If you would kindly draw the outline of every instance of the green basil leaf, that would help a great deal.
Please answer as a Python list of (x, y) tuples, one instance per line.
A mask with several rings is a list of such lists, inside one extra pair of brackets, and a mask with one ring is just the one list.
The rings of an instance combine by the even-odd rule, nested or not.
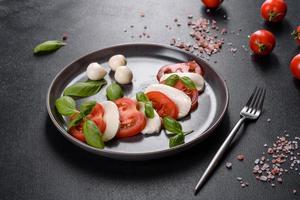
[(68, 87), (64, 90), (64, 96), (84, 97), (92, 96), (100, 91), (101, 87), (107, 83), (106, 80), (102, 79), (98, 81), (93, 81), (79, 82), (72, 85)]
[(180, 79), (185, 86), (189, 89), (196, 89), (196, 85), (195, 84), (189, 77), (185, 76), (181, 77)]
[(76, 114), (76, 117), (68, 123), (68, 130), (73, 127), (78, 125), (82, 121), (85, 116), (81, 113), (80, 112), (77, 116)]
[(165, 84), (171, 86), (172, 87), (177, 83), (180, 78), (177, 74), (174, 74), (170, 76), (165, 80)]
[(121, 87), (121, 86), (116, 83), (113, 83), (107, 87), (106, 91), (106, 95), (108, 99), (113, 101), (114, 100), (121, 98), (124, 96), (124, 93)]
[(170, 132), (175, 134), (184, 133), (182, 132), (182, 128), (181, 124), (174, 119), (168, 116), (167, 116), (163, 118), (163, 124), (165, 129)]
[(185, 136), (183, 133), (178, 133), (180, 134), (176, 134), (175, 136), (170, 137), (169, 142), (169, 147), (171, 148), (179, 145), (184, 144)]
[(89, 113), (90, 115), (90, 113), (96, 104), (96, 101), (87, 101), (83, 103), (80, 105), (80, 112), (85, 116), (87, 116)]
[(154, 111), (152, 103), (149, 101), (147, 102), (145, 102), (145, 114), (147, 118), (152, 118), (150, 119), (154, 118)]
[(70, 97), (66, 96), (61, 96), (63, 97), (58, 98), (55, 103), (56, 108), (60, 114), (65, 116), (69, 116), (79, 111), (76, 110), (76, 104), (74, 100)]
[(102, 135), (99, 130), (99, 129), (95, 123), (91, 120), (86, 120), (83, 125), (83, 131), (87, 144), (88, 144), (93, 147), (97, 148), (102, 149), (104, 148), (104, 144), (102, 139)]
[(46, 41), (36, 46), (33, 51), (35, 54), (40, 53), (49, 53), (57, 50), (63, 46), (64, 46), (67, 44), (63, 42), (58, 40), (49, 40), (51, 41)]
[(147, 96), (146, 97), (145, 93), (141, 92), (138, 92), (136, 95), (136, 100), (140, 102), (145, 102), (143, 103), (149, 102), (149, 100)]

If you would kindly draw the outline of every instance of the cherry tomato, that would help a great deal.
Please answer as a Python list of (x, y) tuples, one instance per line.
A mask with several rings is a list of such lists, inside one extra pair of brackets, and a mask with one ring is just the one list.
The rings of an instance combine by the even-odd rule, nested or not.
[(271, 53), (276, 44), (276, 40), (274, 35), (270, 32), (266, 30), (259, 30), (250, 35), (249, 45), (251, 49), (255, 54), (260, 55), (267, 55)]
[(137, 102), (131, 99), (124, 97), (115, 101), (116, 104), (119, 110), (120, 116), (120, 126), (119, 130), (116, 135), (116, 137), (121, 138), (130, 137), (136, 135), (142, 131), (146, 125), (146, 120), (144, 114), (138, 111), (137, 106)]
[(203, 76), (204, 74), (204, 70), (194, 61), (189, 61), (191, 62), (179, 63), (168, 65), (161, 67), (157, 75), (157, 80), (160, 81), (160, 78), (165, 74), (179, 72), (192, 72), (197, 73)]
[(219, 7), (219, 5), (224, 1), (222, 0), (202, 0), (203, 4), (208, 8), (214, 9), (218, 7)]
[(297, 29), (292, 32), (292, 35), (299, 45), (300, 45), (300, 26), (298, 26)]
[(152, 103), (154, 108), (157, 112), (160, 117), (170, 116), (171, 117), (175, 119), (179, 118), (178, 117), (178, 109), (175, 103), (168, 97), (164, 94), (160, 92), (156, 91), (154, 91), (146, 93), (147, 96)]
[(294, 77), (300, 80), (300, 54), (299, 54), (295, 56), (292, 60), (290, 64), (290, 69)]
[[(105, 131), (106, 125), (103, 119), (104, 111), (102, 105), (97, 103), (89, 115), (87, 115), (87, 119), (94, 121), (94, 122), (98, 127), (100, 132), (102, 133)], [(85, 139), (82, 128), (83, 124), (83, 122), (80, 123), (80, 124), (71, 128), (70, 129), (69, 131), (72, 136), (83, 142), (85, 142)], [(76, 113), (75, 115), (74, 115), (70, 117), (70, 120), (74, 119), (77, 115)]]
[[(182, 82), (182, 81), (179, 80), (174, 86), (174, 88), (176, 88), (182, 91), (189, 96), (192, 102), (191, 109), (191, 111), (195, 109), (196, 107), (197, 109), (198, 101), (198, 97), (199, 95), (197, 89), (190, 89), (185, 86)], [(163, 84), (166, 82), (164, 81), (160, 82)]]
[(272, 22), (278, 22), (282, 21), (286, 14), (287, 10), (287, 5), (285, 1), (283, 0), (267, 0), (262, 4), (261, 9), (261, 14), (263, 18), (267, 21)]

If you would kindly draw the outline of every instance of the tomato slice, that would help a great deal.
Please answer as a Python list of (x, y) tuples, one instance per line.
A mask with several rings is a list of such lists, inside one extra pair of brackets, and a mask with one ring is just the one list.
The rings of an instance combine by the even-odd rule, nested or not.
[(168, 65), (161, 67), (157, 75), (157, 80), (160, 81), (160, 79), (164, 74), (180, 72), (190, 72), (197, 73), (203, 76), (204, 75), (204, 71), (197, 62), (193, 61), (188, 61), (190, 62), (180, 63), (179, 63)]
[(115, 101), (116, 104), (119, 110), (120, 116), (120, 126), (119, 130), (116, 135), (116, 137), (121, 138), (130, 137), (138, 134), (139, 133), (145, 128), (146, 124), (146, 120), (144, 114), (138, 111), (137, 106), (137, 102), (131, 99), (124, 97)]
[(170, 116), (171, 117), (175, 119), (179, 118), (178, 117), (178, 109), (175, 103), (168, 97), (164, 94), (160, 92), (156, 91), (154, 91), (146, 93), (147, 96), (152, 103), (154, 108), (157, 112), (160, 117)]
[[(106, 126), (106, 124), (103, 119), (104, 111), (102, 105), (97, 103), (89, 115), (87, 115), (87, 118), (95, 122), (95, 123), (98, 127), (100, 132), (103, 133), (104, 133)], [(80, 123), (80, 124), (71, 128), (70, 129), (69, 131), (72, 136), (79, 140), (83, 142), (85, 142), (85, 138), (84, 136), (82, 126), (83, 128), (83, 123)], [(71, 115), (70, 120), (71, 120), (75, 118), (76, 116), (76, 114), (72, 116)]]
[(192, 103), (191, 107), (191, 111), (197, 108), (198, 104), (198, 95), (199, 97), (197, 89), (190, 89), (185, 86), (182, 82), (182, 81), (179, 80), (179, 82), (178, 80), (174, 87), (182, 91), (190, 97)]

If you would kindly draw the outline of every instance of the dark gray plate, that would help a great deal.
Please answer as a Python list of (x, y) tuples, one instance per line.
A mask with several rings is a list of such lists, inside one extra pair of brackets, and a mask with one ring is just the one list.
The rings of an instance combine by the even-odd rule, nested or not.
[[(104, 49), (91, 53), (81, 58), (66, 66), (54, 79), (49, 88), (47, 96), (47, 107), (49, 115), (54, 124), (63, 135), (70, 141), (76, 145), (90, 152), (100, 155), (113, 158), (127, 160), (143, 160), (156, 158), (170, 155), (188, 148), (198, 143), (211, 133), (220, 122), (226, 111), (228, 103), (228, 90), (224, 81), (209, 65), (199, 58), (193, 55), (171, 47), (155, 44), (125, 44)], [(194, 130), (194, 132), (186, 137), (185, 144), (176, 147), (171, 149), (168, 146), (168, 139), (163, 130), (160, 134), (149, 136), (145, 136), (141, 134), (131, 138), (114, 140), (106, 144), (105, 149), (101, 150), (91, 147), (77, 140), (67, 133), (65, 120), (60, 117), (55, 108), (55, 100), (61, 96), (65, 87), (78, 81), (82, 81), (87, 79), (85, 72), (87, 65), (92, 62), (98, 62), (109, 70), (107, 62), (110, 57), (115, 54), (122, 54), (127, 57), (128, 65), (132, 70), (134, 75), (134, 79), (132, 85), (125, 86), (125, 96), (132, 96), (139, 91), (143, 91), (150, 83), (157, 83), (156, 74), (161, 66), (169, 64), (194, 60), (204, 68), (205, 72), (206, 87), (204, 92), (200, 95), (198, 108), (187, 117), (181, 121), (184, 131)], [(100, 102), (106, 100), (104, 87), (98, 94), (88, 98), (96, 100)], [(104, 78), (110, 83), (113, 79), (113, 73), (108, 73), (110, 74)]]

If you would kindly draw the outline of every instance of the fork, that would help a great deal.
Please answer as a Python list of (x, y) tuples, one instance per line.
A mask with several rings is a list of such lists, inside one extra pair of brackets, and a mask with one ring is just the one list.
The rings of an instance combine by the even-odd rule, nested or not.
[(232, 141), (239, 129), (242, 124), (247, 120), (257, 120), (261, 114), (266, 93), (266, 89), (262, 88), (255, 87), (255, 88), (248, 101), (244, 107), (242, 109), (240, 113), (240, 117), (241, 117), (229, 134), (213, 158), (194, 189), (194, 194), (196, 195), (200, 189), (202, 187), (218, 164), (223, 156), (230, 146), (230, 145)]

